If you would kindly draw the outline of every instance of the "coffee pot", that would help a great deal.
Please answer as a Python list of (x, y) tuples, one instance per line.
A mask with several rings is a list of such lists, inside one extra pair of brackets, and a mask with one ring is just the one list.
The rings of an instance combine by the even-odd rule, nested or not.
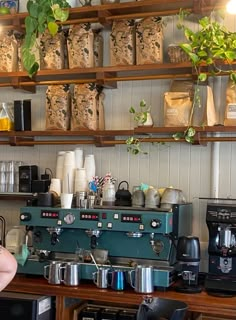
[[(132, 199), (132, 196), (129, 190), (129, 185), (127, 181), (121, 181), (119, 185), (118, 184), (118, 189), (115, 195), (116, 200), (115, 201), (115, 206), (131, 206), (132, 202), (131, 197)], [(128, 186), (127, 187), (126, 189), (122, 188), (121, 190), (120, 186), (124, 183)]]

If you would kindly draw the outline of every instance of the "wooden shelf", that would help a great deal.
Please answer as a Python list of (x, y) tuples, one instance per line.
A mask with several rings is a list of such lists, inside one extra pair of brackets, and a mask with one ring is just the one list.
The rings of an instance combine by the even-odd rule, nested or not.
[(30, 198), (32, 197), (32, 193), (28, 193), (12, 192), (13, 193), (9, 192), (4, 192), (0, 193), (0, 200), (12, 200), (25, 201)]
[[(174, 64), (170, 63), (164, 63), (160, 64), (125, 66), (112, 67), (106, 66), (99, 68), (85, 68), (54, 70), (40, 70), (33, 79), (29, 78), (27, 72), (0, 72), (0, 87), (13, 87), (35, 92), (35, 86), (39, 85), (81, 83), (93, 82), (108, 88), (117, 88), (117, 81), (123, 81), (153, 79), (176, 78), (191, 78), (193, 73), (191, 63)], [(100, 5), (71, 8), (69, 18), (64, 24), (68, 25), (85, 22), (99, 23), (105, 26), (111, 24), (113, 20), (122, 19), (134, 19), (157, 15), (161, 16), (178, 14), (180, 8), (197, 13), (204, 11), (208, 11), (225, 6), (227, 0), (165, 0), (146, 0), (144, 1), (138, 1), (115, 4)], [(24, 20), (28, 13), (19, 13), (11, 15), (4, 15), (0, 17), (1, 25), (5, 28), (24, 31)]]
[[(113, 146), (120, 144), (126, 144), (126, 139), (130, 136), (140, 137), (143, 142), (166, 142), (170, 143), (179, 142), (187, 142), (183, 139), (177, 140), (173, 139), (172, 135), (177, 132), (184, 132), (188, 127), (138, 127), (130, 130), (106, 130), (94, 131), (90, 130), (72, 131), (51, 130), (43, 131), (10, 131), (8, 132), (4, 131), (0, 132), (0, 145), (23, 146), (46, 145), (64, 145), (87, 144), (93, 144), (99, 147)], [(221, 125), (210, 127), (194, 127), (196, 131), (195, 140), (195, 144), (199, 144), (204, 145), (208, 142), (214, 142), (218, 141), (225, 142), (229, 142), (236, 141), (236, 126), (230, 126), (226, 127)], [(216, 135), (213, 133), (220, 133), (220, 136)], [(117, 137), (119, 137), (124, 137), (121, 139)]]

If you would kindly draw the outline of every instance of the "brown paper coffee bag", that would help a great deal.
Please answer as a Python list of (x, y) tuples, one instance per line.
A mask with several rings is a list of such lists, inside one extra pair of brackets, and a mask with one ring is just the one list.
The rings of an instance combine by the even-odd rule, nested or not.
[(235, 126), (236, 124), (236, 85), (229, 79), (226, 92), (226, 103), (224, 121), (224, 125), (227, 126)]
[(186, 126), (191, 125), (190, 120), (191, 113), (192, 107), (192, 101), (188, 92), (166, 92), (164, 95), (164, 126), (169, 127)]

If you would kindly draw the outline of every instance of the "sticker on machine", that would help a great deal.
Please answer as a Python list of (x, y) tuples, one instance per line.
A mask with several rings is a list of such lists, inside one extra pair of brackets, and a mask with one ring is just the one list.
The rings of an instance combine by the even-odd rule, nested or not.
[(46, 298), (40, 301), (38, 307), (38, 315), (40, 315), (51, 309), (51, 298), (49, 297), (47, 298)]

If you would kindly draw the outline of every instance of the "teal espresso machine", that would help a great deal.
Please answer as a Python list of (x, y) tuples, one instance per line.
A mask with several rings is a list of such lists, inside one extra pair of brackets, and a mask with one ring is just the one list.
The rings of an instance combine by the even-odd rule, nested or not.
[[(39, 207), (27, 206), (20, 209), (20, 224), (25, 225), (26, 229), (32, 236), (31, 253), (24, 266), (18, 266), (18, 273), (37, 275), (43, 275), (45, 265), (49, 264), (51, 260), (68, 261), (77, 260), (76, 251), (80, 248), (88, 250), (104, 249), (108, 251), (108, 262), (103, 264), (126, 271), (131, 270), (136, 264), (152, 265), (154, 269), (154, 286), (160, 290), (167, 288), (174, 282), (176, 274), (176, 245), (178, 237), (191, 234), (192, 224), (192, 204), (173, 205), (171, 210), (160, 209), (150, 210), (145, 209), (139, 210), (129, 207), (97, 207), (93, 209), (64, 209), (56, 207)], [(86, 280), (92, 280), (92, 275), (96, 270), (95, 264), (91, 261), (83, 261), (80, 267), (80, 278)]]

